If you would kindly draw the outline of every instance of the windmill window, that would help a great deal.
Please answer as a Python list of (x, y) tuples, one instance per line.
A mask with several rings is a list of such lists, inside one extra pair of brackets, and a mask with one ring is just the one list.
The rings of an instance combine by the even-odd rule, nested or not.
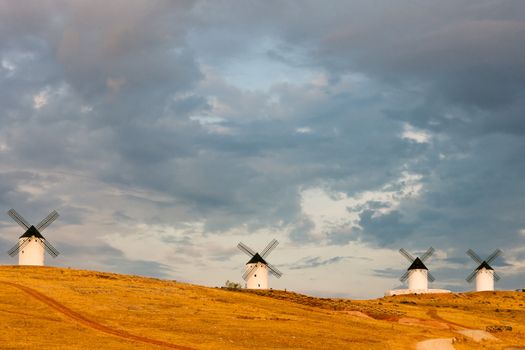
[(260, 287), (260, 284), (258, 284), (258, 287)]
[(256, 273), (255, 275), (254, 273), (254, 277), (257, 277)]

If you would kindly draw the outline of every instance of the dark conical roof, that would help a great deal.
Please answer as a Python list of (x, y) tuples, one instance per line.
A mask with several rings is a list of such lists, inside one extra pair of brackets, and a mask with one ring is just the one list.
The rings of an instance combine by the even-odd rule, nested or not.
[(408, 269), (408, 270), (412, 270), (421, 269), (428, 270), (428, 268), (427, 268), (419, 257), (416, 257), (416, 258), (413, 262)]
[(267, 262), (258, 254), (260, 253), (256, 253), (247, 263), (248, 264), (252, 264), (261, 263), (267, 265)]
[(38, 238), (44, 238), (38, 230), (32, 225), (24, 234), (19, 237), (19, 238), (30, 237), (34, 236)]
[(483, 261), (476, 269), (477, 271), (482, 269), (484, 268), (488, 270), (493, 270), (493, 268), (485, 261)]

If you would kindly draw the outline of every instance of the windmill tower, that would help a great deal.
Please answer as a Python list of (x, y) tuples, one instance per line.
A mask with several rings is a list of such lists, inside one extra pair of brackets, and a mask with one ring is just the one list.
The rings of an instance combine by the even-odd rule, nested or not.
[(414, 257), (402, 248), (399, 251), (411, 264), (404, 275), (399, 279), (404, 283), (408, 278), (408, 290), (428, 290), (428, 281), (432, 282), (436, 279), (428, 272), (428, 269), (424, 263), (434, 252), (434, 248), (430, 247), (421, 257)]
[(273, 239), (260, 254), (256, 252), (241, 242), (238, 244), (238, 248), (252, 258), (246, 263), (246, 268), (242, 277), (246, 282), (246, 289), (268, 289), (268, 273), (272, 273), (275, 277), (279, 278), (283, 275), (277, 268), (270, 264), (264, 259), (275, 249), (278, 244), (277, 240)]
[(19, 265), (33, 265), (44, 266), (44, 251), (47, 251), (52, 257), (56, 257), (59, 253), (42, 235), (40, 231), (42, 231), (52, 223), (60, 215), (55, 211), (52, 212), (38, 224), (35, 226), (31, 225), (19, 214), (14, 209), (10, 209), (7, 214), (22, 227), (26, 231), (19, 237), (19, 241), (8, 252), (9, 255), (13, 257), (18, 253), (19, 255)]
[(474, 277), (476, 280), (476, 291), (494, 291), (494, 280), (499, 281), (500, 277), (489, 264), (497, 258), (502, 252), (499, 248), (496, 250), (483, 261), (471, 248), (465, 253), (468, 255), (479, 265), (466, 279), (469, 283), (473, 281)]

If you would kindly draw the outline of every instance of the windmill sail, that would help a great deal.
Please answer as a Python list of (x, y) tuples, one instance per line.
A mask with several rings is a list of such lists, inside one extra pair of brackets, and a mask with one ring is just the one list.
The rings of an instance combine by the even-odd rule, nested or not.
[(283, 275), (281, 271), (280, 271), (274, 266), (268, 263), (267, 264), (268, 268), (271, 273), (276, 277), (279, 278)]
[(405, 249), (401, 248), (400, 250), (399, 248), (399, 251), (406, 259), (412, 263), (415, 259), (412, 255), (408, 253)]
[(26, 230), (30, 228), (30, 224), (19, 214), (13, 209), (11, 209), (7, 212), (9, 216), (23, 228)]
[(495, 281), (499, 281), (501, 278), (494, 270), (490, 265), (502, 252), (500, 249), (497, 249), (492, 253), (484, 260), (477, 254), (471, 249), (466, 250), (466, 254), (470, 256), (475, 263), (479, 264), (477, 268), (468, 275), (466, 279), (467, 282), (471, 283), (481, 270), (492, 270), (492, 275)]
[(261, 257), (265, 258), (276, 248), (279, 243), (276, 239), (273, 239), (265, 248), (261, 253)]
[[(8, 252), (9, 255), (13, 257), (17, 254), (19, 254), (19, 264), (24, 265), (43, 265), (44, 257), (44, 252), (48, 252), (53, 257), (59, 256), (59, 253), (42, 235), (40, 231), (42, 231), (58, 218), (59, 214), (54, 210), (38, 224), (36, 226), (30, 225), (28, 221), (23, 218), (20, 214), (13, 209), (11, 209), (7, 212), (10, 217), (22, 227), (25, 231), (19, 238), (18, 243), (13, 246)], [(41, 244), (43, 250), (37, 246)]]
[(54, 221), (58, 218), (59, 215), (54, 209), (51, 213), (38, 224), (34, 227), (39, 231), (42, 231), (47, 227)]
[[(242, 277), (247, 283), (247, 288), (252, 288), (263, 289), (267, 288), (268, 282), (268, 272), (278, 278), (279, 278), (284, 274), (274, 266), (270, 264), (265, 260), (272, 251), (276, 248), (279, 243), (276, 239), (272, 239), (263, 250), (260, 254), (240, 241), (237, 246), (241, 251), (250, 257), (250, 259), (246, 264), (247, 267), (242, 276)], [(264, 270), (259, 273), (259, 268)]]
[(30, 240), (29, 238), (25, 238), (25, 239), (16, 243), (7, 253), (12, 257), (13, 257), (30, 242)]
[(57, 257), (60, 253), (45, 239), (38, 239), (39, 242), (42, 246), (53, 258)]
[(247, 280), (248, 276), (250, 276), (253, 271), (257, 268), (257, 265), (254, 265), (252, 266), (248, 269), (246, 270), (242, 276), (243, 279), (246, 280)]
[(243, 243), (241, 242), (239, 242), (237, 246), (238, 248), (246, 254), (251, 257), (255, 255), (257, 253)]

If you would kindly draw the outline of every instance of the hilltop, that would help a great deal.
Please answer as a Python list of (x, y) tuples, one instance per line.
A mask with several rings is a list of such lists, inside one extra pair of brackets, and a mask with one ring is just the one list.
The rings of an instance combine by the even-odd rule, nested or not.
[[(319, 349), (415, 349), (418, 342), (431, 339), (456, 338), (455, 349), (501, 349), (525, 347), (525, 293), (513, 292), (493, 292), (392, 297), (361, 301), (311, 297), (291, 292), (230, 290), (197, 286), (173, 281), (109, 273), (48, 267), (2, 266), (0, 270), (0, 337), (3, 349), (37, 348), (48, 349)], [(498, 340), (488, 340), (478, 343), (471, 337), (494, 335)], [(470, 330), (486, 330), (488, 326), (492, 333), (464, 332)], [(431, 345), (420, 344), (419, 349), (432, 349)]]

